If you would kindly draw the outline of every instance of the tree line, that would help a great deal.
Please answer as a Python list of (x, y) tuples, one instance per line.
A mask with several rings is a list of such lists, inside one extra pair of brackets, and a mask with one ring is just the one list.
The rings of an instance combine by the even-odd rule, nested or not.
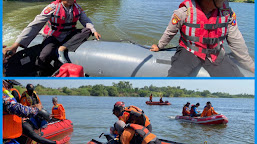
[(254, 0), (229, 0), (229, 2), (239, 2), (250, 3), (254, 3)]
[[(254, 98), (254, 95), (244, 93), (235, 95), (232, 95), (228, 93), (220, 92), (216, 92), (212, 93), (208, 90), (199, 91), (197, 90), (188, 90), (179, 86), (175, 87), (166, 86), (164, 87), (159, 87), (151, 85), (149, 86), (145, 86), (141, 88), (133, 88), (132, 84), (130, 82), (126, 81), (121, 81), (117, 83), (112, 83), (112, 86), (106, 86), (101, 84), (93, 85), (84, 85), (77, 88), (70, 88), (66, 87), (58, 88), (53, 88), (45, 87), (39, 84), (35, 86), (35, 91), (40, 95), (64, 95), (85, 96), (103, 96), (122, 97), (126, 96), (135, 97), (149, 97), (151, 93), (154, 97), (161, 97), (159, 96), (168, 97), (204, 97), (225, 98)], [(21, 86), (15, 86), (18, 90), (21, 93), (25, 91), (25, 87)]]

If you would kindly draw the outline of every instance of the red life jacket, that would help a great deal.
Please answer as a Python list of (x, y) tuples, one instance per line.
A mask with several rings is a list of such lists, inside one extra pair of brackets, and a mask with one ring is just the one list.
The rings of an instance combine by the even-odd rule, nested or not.
[[(73, 19), (71, 23), (65, 23), (66, 16), (64, 7), (63, 6), (61, 3), (61, 0), (57, 0), (51, 3), (56, 5), (56, 7), (55, 11), (48, 22), (43, 31), (45, 35), (47, 35), (57, 37), (63, 32), (72, 31), (76, 29), (76, 24), (80, 17), (82, 9), (78, 5), (76, 2), (77, 1), (74, 1), (73, 8)], [(64, 28), (68, 26), (72, 26), (72, 28)]]
[(130, 140), (130, 144), (140, 144), (141, 141), (143, 143), (144, 142), (148, 144), (154, 143), (156, 142), (158, 143), (159, 141), (156, 136), (157, 135), (152, 134), (146, 127), (136, 124), (129, 124), (125, 127), (133, 128), (131, 129), (135, 130), (135, 134), (131, 141)]
[(213, 10), (209, 19), (206, 16), (201, 9), (198, 3), (194, 0), (186, 0), (181, 3), (179, 7), (187, 7), (187, 17), (185, 21), (180, 30), (181, 36), (179, 41), (179, 45), (185, 48), (192, 53), (205, 61), (206, 55), (209, 55), (214, 63), (217, 58), (221, 53), (220, 57), (224, 57), (224, 51), (220, 52), (223, 48), (223, 43), (227, 35), (228, 30), (227, 30), (229, 18), (232, 16), (231, 10), (227, 3), (223, 3), (223, 8), (219, 9)]

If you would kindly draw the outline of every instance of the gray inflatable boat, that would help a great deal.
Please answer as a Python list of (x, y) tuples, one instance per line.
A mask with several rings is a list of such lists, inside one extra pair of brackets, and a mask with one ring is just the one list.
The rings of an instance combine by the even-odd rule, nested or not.
[[(176, 53), (175, 49), (169, 49), (157, 52), (152, 52), (146, 47), (131, 43), (119, 42), (95, 41), (87, 41), (85, 42), (73, 52), (68, 52), (68, 56), (70, 61), (75, 64), (83, 66), (84, 70), (86, 76), (99, 77), (167, 77), (169, 68), (171, 67), (171, 57)], [(208, 72), (200, 66), (191, 73), (190, 77), (209, 77)], [(230, 57), (237, 65), (245, 77), (252, 77), (255, 75), (253, 73), (240, 67), (232, 56)], [(40, 34), (31, 42), (30, 47), (34, 45), (42, 43), (43, 38)]]

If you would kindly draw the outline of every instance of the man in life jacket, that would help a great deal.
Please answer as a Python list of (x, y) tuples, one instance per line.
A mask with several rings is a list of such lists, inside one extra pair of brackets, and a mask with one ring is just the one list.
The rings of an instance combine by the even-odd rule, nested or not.
[(185, 104), (182, 111), (182, 115), (185, 116), (190, 116), (190, 108), (189, 110), (190, 103), (188, 101), (187, 104)]
[(18, 143), (15, 139), (21, 136), (22, 134), (22, 117), (24, 118), (35, 117), (42, 108), (42, 106), (41, 104), (37, 104), (33, 107), (31, 107), (25, 106), (17, 102), (13, 95), (6, 89), (8, 87), (7, 83), (9, 83), (5, 80), (3, 80), (2, 101), (3, 99), (3, 143), (7, 144), (8, 143), (10, 144), (15, 143), (17, 144)]
[(119, 142), (122, 144), (161, 144), (160, 140), (146, 128), (144, 126), (136, 124), (128, 124), (126, 125), (121, 119), (114, 124), (114, 131), (115, 129), (118, 133), (119, 137)]
[(200, 105), (198, 102), (196, 105), (192, 105), (191, 107), (190, 114), (191, 117), (197, 117), (201, 115), (200, 111), (197, 110), (197, 109)]
[(52, 111), (52, 115), (51, 115), (52, 117), (51, 122), (62, 120), (66, 119), (65, 112), (65, 110), (62, 104), (58, 104), (58, 102), (57, 97), (53, 97), (52, 100), (53, 104)]
[(149, 98), (150, 102), (152, 102), (152, 93)]
[(160, 98), (160, 103), (163, 103), (162, 96)]
[(7, 81), (7, 90), (9, 90), (16, 100), (18, 103), (20, 101), (21, 97), (20, 93), (19, 92), (16, 88), (12, 87), (15, 85), (22, 85), (20, 83), (14, 80), (5, 80), (6, 83)]
[(128, 123), (138, 124), (143, 126), (147, 128), (151, 133), (152, 130), (152, 126), (149, 119), (144, 113), (144, 111), (139, 108), (135, 106), (133, 106), (125, 107), (125, 106), (124, 102), (119, 101), (117, 102), (116, 102), (113, 109), (113, 113), (118, 119), (123, 121), (127, 124)]
[[(42, 50), (35, 64), (39, 67), (40, 76), (48, 76), (53, 74), (57, 70), (49, 63), (53, 60), (58, 63), (56, 53), (56, 49), (60, 47), (59, 55), (59, 59), (62, 63), (66, 63), (67, 61), (64, 56), (63, 50), (67, 48), (71, 51), (74, 51), (84, 42), (92, 35), (94, 35), (98, 41), (102, 37), (95, 29), (91, 21), (87, 16), (82, 8), (76, 2), (76, 0), (56, 0), (44, 8), (41, 14), (37, 15), (33, 21), (24, 29), (15, 42), (12, 46), (3, 49), (3, 54), (7, 57), (7, 51), (12, 51), (14, 54), (19, 46), (25, 48), (27, 48), (30, 43), (38, 34), (40, 30), (44, 27), (43, 31), (45, 38), (42, 44)], [(75, 28), (78, 20), (84, 27), (81, 31)], [(60, 65), (60, 63), (56, 65)], [(45, 23), (46, 25), (44, 28)]]
[(33, 106), (33, 105), (41, 103), (41, 102), (36, 92), (35, 90), (34, 92), (34, 86), (31, 84), (27, 84), (26, 89), (28, 90), (24, 92), (23, 91), (21, 98), (20, 103), (26, 106)]
[(159, 41), (158, 45), (154, 44), (153, 43), (151, 51), (158, 51), (166, 46), (176, 34), (179, 30), (181, 34), (179, 41), (179, 45), (175, 54), (171, 59), (171, 67), (168, 72), (168, 77), (187, 77), (194, 69), (200, 65), (202, 65), (205, 70), (207, 70), (211, 77), (242, 77), (242, 74), (234, 63), (229, 59), (228, 55), (225, 55), (225, 51), (223, 45), (223, 43), (226, 39), (233, 54), (239, 63), (245, 68), (254, 73), (254, 62), (250, 56), (245, 42), (236, 22), (236, 14), (229, 6), (227, 0), (185, 0), (179, 5), (179, 9), (175, 10), (167, 28)]
[(206, 104), (206, 105), (201, 115), (201, 117), (206, 117), (214, 115), (217, 115), (218, 114), (214, 109), (212, 106), (211, 102), (208, 101)]

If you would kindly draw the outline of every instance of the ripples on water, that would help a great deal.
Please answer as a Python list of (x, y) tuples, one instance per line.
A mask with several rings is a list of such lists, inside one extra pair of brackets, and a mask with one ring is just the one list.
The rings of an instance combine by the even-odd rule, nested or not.
[[(73, 144), (84, 144), (94, 138), (106, 143), (105, 138), (98, 139), (98, 136), (103, 132), (108, 132), (111, 125), (112, 127), (117, 118), (112, 113), (113, 104), (117, 101), (124, 101), (126, 105), (134, 105), (142, 108), (150, 119), (153, 127), (153, 133), (157, 135), (157, 137), (178, 142), (193, 144), (198, 144), (206, 141), (210, 144), (214, 144), (231, 143), (235, 144), (250, 143), (254, 144), (254, 99), (241, 99), (205, 98), (164, 98), (163, 100), (168, 100), (173, 105), (167, 106), (151, 106), (144, 104), (149, 98), (121, 97), (94, 97), (72, 96), (58, 96), (58, 101), (65, 106), (66, 113), (66, 117), (74, 122), (74, 131), (72, 135), (71, 142)], [(199, 111), (202, 111), (204, 106), (207, 101), (211, 101), (216, 111), (225, 115), (229, 120), (228, 125), (200, 125), (183, 122), (175, 120), (175, 116), (181, 114), (182, 108), (187, 101), (191, 102), (191, 104), (200, 103)], [(47, 110), (51, 111), (52, 105), (51, 100), (52, 96), (39, 96), (43, 105)], [(154, 102), (160, 99), (158, 98), (153, 98)]]
[[(171, 18), (173, 11), (178, 8), (178, 6), (181, 2), (181, 0), (162, 0), (161, 2), (157, 0), (84, 0), (80, 0), (79, 3), (86, 12), (86, 13), (93, 22), (98, 32), (102, 33), (102, 40), (117, 40), (124, 39), (133, 41), (143, 45), (151, 46), (153, 43), (157, 43), (167, 26)], [(3, 1), (3, 43), (9, 45), (15, 41), (16, 37), (34, 18), (38, 14), (42, 11), (42, 9), (50, 2), (19, 2)], [(254, 4), (242, 3), (230, 3), (235, 13), (236, 11), (239, 28), (243, 35), (252, 57), (254, 57)], [(178, 45), (179, 33), (170, 43), (169, 47)], [(245, 18), (247, 12), (247, 21)], [(82, 27), (80, 23), (78, 27)]]

